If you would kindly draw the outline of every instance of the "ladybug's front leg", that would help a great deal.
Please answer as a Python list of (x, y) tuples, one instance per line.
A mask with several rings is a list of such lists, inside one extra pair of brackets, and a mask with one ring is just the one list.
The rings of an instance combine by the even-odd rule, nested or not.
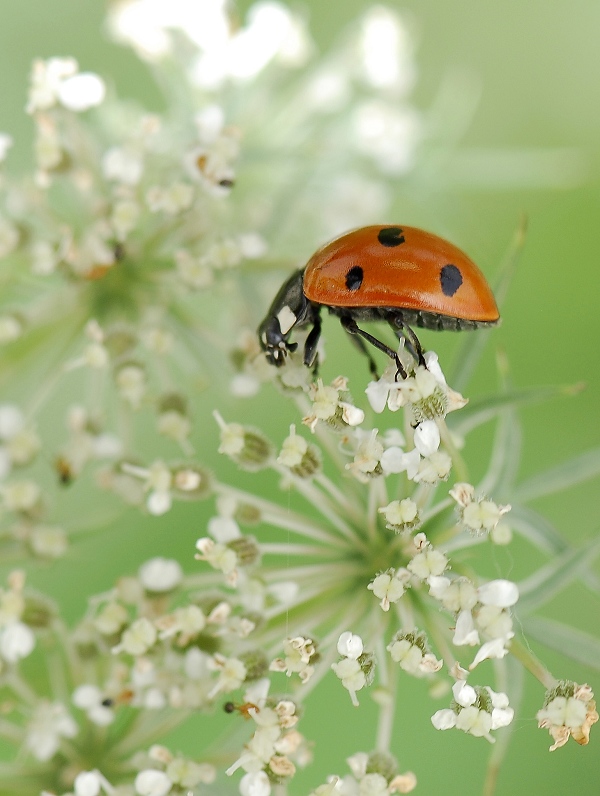
[(318, 365), (317, 348), (321, 333), (321, 321), (320, 314), (317, 308), (315, 308), (311, 315), (310, 320), (313, 326), (306, 339), (304, 346), (304, 365), (308, 367), (313, 367), (316, 376)]

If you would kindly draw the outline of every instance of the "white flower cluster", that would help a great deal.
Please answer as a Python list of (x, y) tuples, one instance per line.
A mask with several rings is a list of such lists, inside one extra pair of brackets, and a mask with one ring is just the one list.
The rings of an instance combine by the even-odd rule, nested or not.
[[(0, 595), (0, 673), (4, 690), (1, 734), (20, 751), (4, 773), (20, 792), (59, 786), (75, 796), (162, 796), (202, 789), (220, 777), (237, 775), (241, 796), (266, 796), (294, 789), (295, 769), (311, 761), (311, 745), (296, 728), (303, 711), (316, 708), (311, 692), (336, 675), (358, 708), (358, 693), (370, 686), (379, 716), (375, 752), (353, 755), (348, 776), (334, 776), (313, 791), (316, 796), (385, 796), (413, 791), (417, 780), (390, 756), (398, 676), (426, 677), (438, 695), (454, 679), (452, 704), (432, 717), (439, 730), (454, 727), (486, 739), (512, 719), (507, 694), (467, 682), (481, 662), (492, 658), (500, 679), (513, 651), (549, 689), (537, 721), (551, 732), (555, 749), (570, 737), (584, 745), (597, 718), (591, 687), (554, 679), (529, 653), (511, 614), (520, 589), (500, 574), (494, 581), (479, 575), (477, 556), (511, 540), (505, 506), (490, 499), (510, 456), (496, 440), (487, 474), (474, 485), (459, 451), (467, 430), (502, 414), (511, 396), (489, 397), (483, 412), (449, 387), (433, 351), (419, 365), (401, 342), (399, 374), (394, 364), (355, 403), (345, 375), (328, 382), (303, 365), (301, 328), (283, 368), (270, 367), (253, 330), (283, 272), (299, 265), (319, 243), (372, 217), (391, 217), (404, 175), (421, 168), (419, 143), (433, 134), (408, 99), (415, 79), (412, 39), (402, 17), (381, 6), (371, 9), (328, 57), (317, 59), (303, 19), (275, 0), (255, 4), (243, 20), (225, 0), (121, 0), (110, 5), (108, 30), (152, 65), (167, 106), (160, 116), (119, 101), (113, 88), (70, 58), (39, 59), (32, 67), (27, 109), (34, 127), (33, 175), (15, 180), (4, 167), (13, 141), (0, 132), (0, 251), (4, 288), (0, 296), (3, 402), (0, 406), (0, 554), (8, 560), (38, 556), (48, 561), (66, 555), (84, 533), (112, 526), (126, 506), (139, 509), (146, 524), (176, 523), (163, 538), (171, 556), (173, 533), (183, 526), (198, 537), (191, 573), (173, 557), (156, 556), (130, 577), (120, 573), (120, 546), (147, 548), (147, 538), (133, 533), (102, 551), (103, 564), (115, 570), (114, 587), (92, 597), (74, 629), (61, 619), (59, 606), (28, 587), (36, 573), (13, 572)], [(196, 761), (172, 753), (160, 743), (166, 733), (199, 713), (209, 722), (220, 706), (230, 715), (232, 743), (202, 744)], [(278, 389), (265, 433), (245, 421), (227, 422), (269, 382)], [(543, 525), (515, 510), (515, 527), (546, 552)], [(205, 434), (206, 406), (215, 406), (220, 443), (212, 447)], [(226, 481), (218, 474), (232, 462), (244, 472)], [(521, 588), (524, 596), (546, 577), (542, 569)], [(317, 363), (326, 372), (325, 345), (319, 343)], [(283, 416), (286, 398), (296, 403), (294, 417)], [(249, 729), (246, 743), (235, 741), (239, 727)], [(217, 447), (231, 462), (209, 460)], [(369, 406), (378, 416), (376, 429), (369, 425)], [(429, 180), (411, 179), (411, 193)], [(259, 494), (271, 478), (271, 498)]]

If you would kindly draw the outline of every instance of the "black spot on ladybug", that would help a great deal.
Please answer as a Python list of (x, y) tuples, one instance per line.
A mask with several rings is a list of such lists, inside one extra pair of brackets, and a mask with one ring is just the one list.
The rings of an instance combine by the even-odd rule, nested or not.
[(440, 282), (442, 291), (445, 296), (452, 297), (457, 291), (462, 284), (463, 280), (461, 273), (457, 266), (451, 264), (447, 264), (441, 269), (440, 276)]
[(387, 227), (381, 229), (378, 234), (378, 241), (383, 245), (387, 247), (395, 247), (405, 242), (402, 229), (397, 227)]
[(356, 291), (361, 287), (363, 279), (363, 269), (359, 266), (353, 266), (346, 275), (346, 287), (351, 291)]

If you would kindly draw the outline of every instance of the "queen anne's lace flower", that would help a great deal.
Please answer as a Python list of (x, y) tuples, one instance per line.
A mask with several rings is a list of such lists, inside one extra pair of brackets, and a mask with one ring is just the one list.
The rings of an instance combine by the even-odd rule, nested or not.
[(548, 729), (555, 742), (549, 747), (551, 751), (555, 750), (566, 744), (570, 736), (580, 745), (586, 745), (589, 741), (589, 736), (592, 725), (598, 721), (598, 714), (593, 692), (588, 684), (580, 685), (567, 681), (562, 681), (547, 691), (543, 708), (538, 711), (537, 716), (539, 727)]
[[(30, 579), (52, 578), (52, 560), (72, 553), (59, 567), (69, 583), (100, 582), (110, 569), (120, 573), (84, 606), (68, 606), (76, 626), (61, 617), (63, 600), (46, 598), (15, 570), (0, 590), (0, 732), (20, 750), (16, 763), (5, 763), (16, 793), (63, 789), (74, 796), (157, 795), (202, 790), (227, 769), (243, 796), (297, 792), (296, 770), (311, 763), (313, 742), (302, 735), (304, 713), (319, 721), (321, 691), (341, 681), (355, 707), (367, 687), (378, 715), (375, 751), (352, 754), (347, 774), (331, 777), (312, 792), (321, 796), (386, 796), (413, 791), (417, 779), (389, 754), (401, 694), (395, 678), (428, 677), (431, 696), (448, 687), (441, 656), (456, 680), (452, 704), (434, 715), (434, 725), (488, 738), (513, 718), (505, 695), (466, 680), (487, 669), (506, 679), (506, 657), (514, 653), (546, 686), (555, 681), (521, 640), (531, 607), (590, 564), (529, 508), (515, 510), (514, 529), (546, 556), (558, 550), (566, 565), (557, 581), (555, 560), (523, 578), (522, 626), (512, 616), (520, 591), (505, 575), (524, 567), (486, 543), (508, 544), (512, 531), (503, 519), (509, 508), (483, 492), (512, 490), (515, 452), (510, 414), (521, 400), (519, 390), (485, 395), (462, 414), (466, 400), (449, 386), (433, 351), (419, 352), (409, 329), (399, 330), (397, 358), (359, 394), (366, 375), (358, 369), (352, 397), (347, 376), (330, 377), (345, 360), (327, 328), (310, 330), (310, 305), (279, 306), (276, 319), (289, 351), (278, 369), (268, 363), (255, 330), (277, 284), (321, 241), (366, 222), (364, 214), (389, 220), (407, 172), (416, 203), (444, 146), (429, 112), (427, 132), (409, 96), (416, 76), (410, 27), (391, 9), (374, 7), (321, 59), (300, 16), (275, 0), (253, 4), (245, 17), (224, 0), (124, 0), (110, 4), (108, 31), (136, 51), (160, 86), (165, 112), (148, 114), (70, 57), (34, 61), (27, 107), (33, 129), (32, 174), (17, 178), (9, 163), (11, 138), (0, 132), (0, 347), (6, 397), (0, 408), (0, 553), (4, 560), (44, 558), (45, 569)], [(561, 746), (569, 736), (584, 744), (597, 717), (591, 688), (562, 682), (551, 689), (537, 719)], [(470, 485), (467, 431), (497, 417), (503, 420), (480, 488)], [(79, 539), (115, 527), (112, 547), (94, 538), (101, 566), (80, 571)], [(161, 736), (190, 720), (197, 760), (169, 751)], [(137, 545), (144, 551), (130, 576), (119, 571), (120, 551), (133, 556)], [(464, 382), (479, 349), (457, 358), (457, 377)], [(214, 722), (231, 726), (231, 739), (213, 739)], [(371, 372), (387, 364), (383, 352), (372, 350)], [(189, 538), (198, 540), (187, 561), (178, 556)], [(592, 473), (593, 456), (567, 471)], [(262, 430), (248, 423), (255, 409), (263, 417)], [(366, 405), (381, 416), (373, 429)], [(217, 425), (204, 422), (212, 406)], [(438, 484), (452, 477), (450, 494)]]

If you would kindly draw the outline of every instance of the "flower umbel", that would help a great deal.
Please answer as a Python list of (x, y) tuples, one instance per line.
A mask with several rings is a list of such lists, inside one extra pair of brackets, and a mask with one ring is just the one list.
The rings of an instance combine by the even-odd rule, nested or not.
[[(397, 761), (393, 723), (407, 718), (400, 696), (411, 676), (425, 680), (433, 697), (453, 687), (451, 706), (434, 713), (433, 724), (490, 740), (512, 720), (509, 666), (519, 661), (549, 690), (537, 718), (560, 747), (570, 736), (584, 746), (598, 717), (591, 687), (555, 679), (529, 651), (524, 632), (535, 632), (582, 663), (595, 647), (583, 633), (533, 616), (534, 610), (583, 573), (592, 588), (596, 541), (577, 551), (529, 507), (515, 483), (514, 409), (532, 397), (503, 390), (470, 403), (450, 387), (432, 350), (417, 362), (404, 340), (397, 354), (408, 378), (400, 379), (395, 363), (379, 379), (347, 378), (344, 358), (327, 361), (335, 345), (315, 345), (320, 374), (304, 366), (302, 328), (281, 368), (270, 367), (253, 330), (277, 283), (322, 242), (373, 217), (394, 218), (402, 191), (428, 207), (432, 172), (439, 170), (447, 123), (435, 129), (436, 113), (419, 113), (409, 98), (416, 74), (410, 24), (381, 5), (370, 9), (325, 56), (319, 56), (301, 15), (276, 2), (255, 3), (244, 18), (226, 1), (124, 0), (110, 4), (107, 28), (115, 40), (132, 48), (163, 94), (162, 112), (153, 114), (117, 97), (117, 87), (69, 57), (38, 59), (32, 68), (26, 108), (35, 132), (31, 175), (16, 177), (4, 168), (13, 141), (0, 132), (0, 386), (0, 553), (12, 568), (0, 589), (0, 737), (16, 754), (2, 769), (15, 792), (154, 796), (239, 789), (242, 796), (295, 796), (308, 790), (297, 776), (312, 760), (313, 744), (302, 718), (323, 708), (313, 689), (347, 690), (358, 721), (371, 698), (377, 707), (372, 749), (348, 756), (349, 770), (317, 785), (312, 794), (382, 796), (413, 791), (417, 777)], [(481, 478), (469, 476), (469, 432), (494, 419), (499, 429)], [(67, 598), (53, 600), (34, 588), (41, 571), (70, 588)], [(565, 464), (565, 483), (597, 471), (591, 455), (584, 466)], [(522, 562), (508, 545), (518, 534), (539, 553)], [(162, 744), (176, 728), (194, 743), (177, 753)], [(103, 537), (93, 560), (79, 542), (88, 533)], [(81, 588), (97, 578), (104, 589), (77, 606)], [(285, 306), (278, 320), (284, 327), (295, 319)]]

